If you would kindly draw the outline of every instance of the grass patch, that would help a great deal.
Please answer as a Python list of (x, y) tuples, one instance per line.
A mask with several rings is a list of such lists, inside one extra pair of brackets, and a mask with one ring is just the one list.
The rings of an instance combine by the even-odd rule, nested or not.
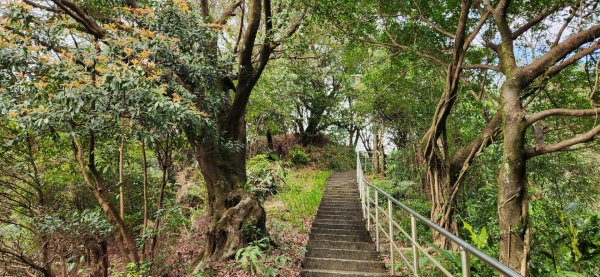
[(321, 170), (311, 169), (301, 169), (290, 172), (285, 180), (285, 183), (271, 201), (286, 208), (276, 207), (269, 209), (268, 213), (272, 216), (285, 222), (292, 224), (294, 228), (299, 229), (303, 234), (307, 232), (304, 221), (314, 215), (321, 200), (326, 182), (330, 176), (330, 172)]

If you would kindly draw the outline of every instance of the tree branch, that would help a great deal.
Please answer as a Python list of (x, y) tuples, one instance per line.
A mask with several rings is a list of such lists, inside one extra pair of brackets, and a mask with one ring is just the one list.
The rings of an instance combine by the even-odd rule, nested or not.
[(208, 0), (202, 0), (200, 1), (200, 5), (202, 13), (202, 14), (207, 21), (209, 22), (211, 21), (210, 16), (208, 4)]
[(37, 8), (55, 13), (62, 13), (62, 10), (51, 7), (45, 6), (29, 0), (23, 0), (23, 2), (35, 8)]
[(558, 10), (558, 6), (554, 6), (545, 9), (541, 12), (533, 17), (527, 22), (519, 28), (512, 33), (512, 39), (516, 39), (524, 33), (540, 22), (547, 18), (550, 15)]
[(570, 139), (562, 141), (558, 143), (549, 145), (544, 145), (538, 148), (532, 149), (527, 150), (525, 154), (527, 159), (529, 159), (541, 155), (549, 153), (557, 152), (558, 151), (569, 150), (568, 148), (574, 145), (591, 141), (593, 141), (600, 132), (600, 125), (597, 125), (589, 131), (583, 134), (580, 134)]
[(574, 17), (576, 13), (576, 10), (573, 8), (570, 9), (570, 14), (565, 20), (565, 22), (564, 22), (556, 36), (555, 41), (551, 44), (551, 48), (552, 47), (556, 46), (559, 42), (565, 29), (566, 29)]
[(480, 31), (490, 14), (490, 12), (489, 11), (484, 14), (481, 17), (476, 26), (474, 30), (467, 38), (464, 43), (463, 47), (463, 51), (467, 51), (470, 46), (472, 42)]
[[(520, 76), (514, 79), (519, 81), (522, 86), (530, 83), (535, 79), (545, 73), (549, 67), (559, 61), (585, 43), (591, 42), (600, 36), (600, 23), (587, 29), (574, 34), (567, 38), (530, 64), (520, 69), (518, 73)], [(576, 60), (572, 60), (573, 63)]]
[(428, 18), (427, 18), (423, 16), (419, 15), (416, 17), (417, 21), (424, 23), (428, 25), (438, 32), (452, 39), (456, 38), (454, 37), (456, 36), (452, 33), (444, 29), (438, 25), (436, 24)]
[(491, 65), (485, 64), (465, 64), (461, 65), (462, 70), (463, 69), (483, 69), (492, 70), (494, 71), (501, 72), (501, 68), (498, 66)]
[(565, 68), (570, 65), (576, 62), (582, 58), (592, 53), (596, 50), (600, 49), (600, 41), (595, 41), (590, 47), (586, 48), (566, 59), (562, 62), (558, 64), (555, 65), (549, 69), (548, 69), (544, 75), (545, 79), (553, 76), (559, 73)]
[(94, 19), (90, 17), (74, 3), (68, 0), (51, 0), (66, 13), (78, 22), (82, 24), (87, 31), (96, 38), (100, 39), (104, 38), (106, 34), (105, 30), (96, 23)]
[[(228, 132), (228, 137), (235, 138), (239, 135), (240, 129), (240, 120), (244, 115), (251, 91), (255, 83), (255, 71), (252, 58), (256, 39), (261, 20), (262, 4), (262, 0), (251, 0), (248, 16), (248, 22), (243, 37), (239, 54), (238, 66), (239, 70), (235, 96), (233, 102), (225, 120), (222, 128)], [(270, 0), (264, 0), (269, 7), (265, 7), (265, 14), (271, 13)], [(267, 21), (271, 21), (271, 16), (268, 16)], [(266, 24), (272, 24), (272, 22)]]
[(262, 0), (251, 0), (250, 7), (248, 17), (248, 24), (244, 32), (243, 39), (241, 45), (241, 49), (239, 55), (239, 79), (240, 83), (245, 82), (250, 77), (253, 70), (252, 59), (253, 50), (258, 31), (260, 25), (261, 19)]
[(242, 1), (237, 1), (232, 3), (226, 7), (221, 15), (214, 23), (221, 25), (225, 24), (229, 18), (234, 13), (235, 9), (241, 5), (242, 3)]
[(538, 121), (550, 116), (592, 116), (596, 115), (596, 116), (600, 115), (600, 108), (595, 108), (593, 109), (551, 109), (542, 111), (526, 117), (526, 125), (530, 125)]
[(279, 39), (274, 39), (273, 42), (274, 46), (278, 46), (279, 45), (287, 38), (291, 37), (299, 28), (302, 24), (306, 15), (306, 10), (304, 10), (301, 15), (296, 18), (288, 27), (281, 37), (277, 38)]

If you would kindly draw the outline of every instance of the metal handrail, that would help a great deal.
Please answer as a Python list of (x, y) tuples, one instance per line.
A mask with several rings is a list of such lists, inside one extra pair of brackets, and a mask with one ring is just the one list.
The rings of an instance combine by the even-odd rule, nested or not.
[[(461, 239), (456, 236), (405, 205), (378, 187), (371, 184), (365, 179), (360, 158), (360, 152), (357, 150), (357, 181), (359, 189), (363, 214), (363, 218), (367, 220), (367, 228), (370, 232), (371, 222), (371, 218), (375, 219), (374, 221), (376, 233), (376, 249), (380, 251), (379, 242), (379, 228), (386, 228), (380, 227), (379, 218), (379, 213), (380, 209), (378, 200), (380, 194), (388, 200), (388, 212), (386, 216), (388, 219), (388, 232), (383, 232), (390, 241), (390, 253), (392, 274), (394, 274), (394, 251), (399, 250), (394, 242), (393, 229), (395, 227), (402, 231), (403, 235), (410, 240), (412, 247), (412, 265), (410, 265), (402, 252), (398, 251), (410, 270), (412, 271), (414, 276), (419, 276), (418, 249), (424, 254), (447, 276), (453, 275), (428, 253), (417, 241), (417, 235), (416, 220), (418, 220), (441, 234), (459, 246), (461, 257), (461, 270), (462, 276), (470, 277), (470, 271), (469, 254), (473, 255), (483, 262), (489, 265), (496, 271), (506, 276), (517, 277), (523, 277), (520, 274)], [(392, 203), (409, 213), (411, 218), (411, 236), (393, 220)], [(375, 214), (372, 218), (371, 211), (371, 202), (375, 207)], [(371, 196), (371, 187), (375, 193), (374, 200)]]

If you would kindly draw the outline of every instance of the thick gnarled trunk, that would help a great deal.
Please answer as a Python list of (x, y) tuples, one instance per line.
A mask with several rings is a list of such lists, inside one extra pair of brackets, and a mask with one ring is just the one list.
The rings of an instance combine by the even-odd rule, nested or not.
[[(254, 240), (267, 235), (265, 223), (266, 219), (266, 214), (257, 197), (242, 188), (246, 182), (245, 147), (239, 147), (235, 149), (223, 149), (218, 144), (204, 141), (189, 136), (206, 185), (208, 196), (208, 212), (210, 219), (203, 257), (204, 260), (224, 260), (233, 257), (237, 250)], [(241, 135), (237, 142), (243, 144)]]

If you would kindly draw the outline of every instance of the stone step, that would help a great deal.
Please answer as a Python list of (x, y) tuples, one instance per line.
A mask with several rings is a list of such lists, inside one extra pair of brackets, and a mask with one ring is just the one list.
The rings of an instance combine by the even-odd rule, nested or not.
[(322, 201), (321, 206), (337, 206), (356, 207), (360, 207), (360, 202), (357, 198), (356, 200), (347, 200), (349, 201), (343, 200), (323, 200), (323, 203)]
[(314, 228), (314, 226), (311, 230), (311, 233), (317, 234), (344, 235), (358, 235), (369, 236), (368, 232), (362, 228), (356, 230), (348, 229), (336, 229), (318, 228)]
[(300, 274), (301, 277), (356, 277), (379, 276), (391, 276), (385, 273), (363, 272), (344, 271), (336, 270), (309, 269), (303, 269)]
[(389, 276), (385, 271), (385, 267), (375, 250), (375, 246), (370, 235), (365, 226), (360, 197), (353, 172), (334, 173), (328, 181), (326, 188), (311, 229), (301, 276), (317, 276), (321, 277), (338, 276)]
[(309, 269), (341, 270), (348, 271), (364, 272), (368, 272), (385, 273), (385, 268), (381, 261), (376, 261), (353, 260), (343, 259), (320, 258), (306, 257), (303, 262), (304, 268)]
[(347, 225), (351, 225), (356, 224), (365, 226), (362, 219), (342, 219), (338, 218), (326, 217), (325, 218), (321, 217), (322, 218), (317, 218), (314, 220), (318, 223), (338, 224)]
[(375, 251), (375, 244), (371, 242), (356, 242), (338, 241), (318, 240), (310, 239), (307, 246), (307, 249), (318, 248), (338, 249), (345, 250), (343, 249), (352, 250), (371, 251)]
[(364, 223), (356, 224), (340, 224), (322, 223), (316, 222), (311, 226), (314, 228), (330, 229), (351, 230), (366, 230), (366, 228)]
[(330, 196), (324, 196), (322, 200), (325, 202), (333, 202), (337, 201), (342, 202), (352, 202), (356, 203), (357, 202), (355, 201), (360, 199), (359, 195), (348, 195), (346, 196), (342, 195), (334, 195)]
[(347, 215), (358, 216), (358, 217), (362, 216), (362, 210), (360, 209), (342, 209), (344, 210), (338, 209), (319, 209), (317, 212), (317, 216), (318, 214), (329, 215)]
[(341, 220), (346, 221), (350, 220), (352, 221), (357, 220), (361, 220), (361, 215), (359, 214), (334, 214), (320, 213), (322, 214), (317, 214), (315, 221), (316, 222), (322, 223), (331, 220)]
[(314, 234), (310, 234), (309, 239), (322, 240), (336, 241), (353, 242), (372, 242), (372, 240), (370, 236), (366, 236), (357, 234), (351, 235), (338, 235), (326, 234), (312, 233)]
[(340, 208), (355, 209), (359, 209), (361, 208), (359, 200), (355, 201), (348, 202), (336, 201), (332, 201), (326, 202), (321, 204), (320, 207), (329, 208)]
[(339, 259), (341, 258), (355, 260), (366, 260), (379, 261), (377, 252), (373, 251), (352, 250), (344, 249), (339, 249), (317, 248), (313, 248), (307, 252), (306, 257), (327, 258), (335, 258)]
[(357, 216), (362, 215), (362, 210), (359, 208), (340, 208), (324, 207), (320, 207), (317, 212), (323, 213), (340, 214), (350, 214), (355, 215)]
[(320, 207), (317, 212), (318, 213), (323, 213), (342, 214), (351, 214), (355, 215), (362, 216), (362, 210), (359, 208), (340, 208), (324, 207)]
[(360, 197), (360, 195), (356, 194), (349, 194), (345, 195), (341, 194), (333, 194), (329, 195), (325, 195), (323, 196), (323, 200), (327, 200), (328, 201), (337, 199), (340, 200), (352, 200), (359, 199)]
[(359, 216), (345, 215), (330, 215), (318, 214), (315, 219), (315, 222), (323, 223), (324, 222), (338, 222), (354, 224), (355, 223), (361, 223), (362, 221)]

